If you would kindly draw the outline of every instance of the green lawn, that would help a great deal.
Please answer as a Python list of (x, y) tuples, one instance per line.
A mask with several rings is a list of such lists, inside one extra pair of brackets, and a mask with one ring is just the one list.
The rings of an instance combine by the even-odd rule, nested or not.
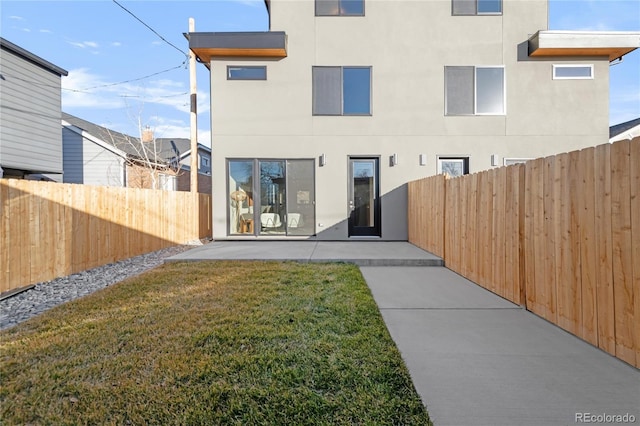
[(425, 425), (431, 423), (398, 352), (385, 327), (377, 307), (357, 267), (344, 264), (306, 264), (271, 262), (209, 262), (205, 263), (171, 263), (55, 309), (0, 334), (0, 399), (2, 424), (154, 424), (161, 425), (190, 424), (212, 425), (223, 424), (312, 424)]

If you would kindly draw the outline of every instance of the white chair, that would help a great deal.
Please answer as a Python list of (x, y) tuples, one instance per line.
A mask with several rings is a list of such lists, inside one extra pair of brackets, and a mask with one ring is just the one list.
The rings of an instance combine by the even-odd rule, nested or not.
[(302, 217), (300, 213), (289, 213), (287, 216), (287, 227), (290, 228), (297, 228), (303, 226), (303, 224)]
[(271, 228), (272, 229), (280, 227), (282, 225), (280, 217), (277, 213), (261, 213), (260, 217), (261, 225), (262, 229), (267, 229)]

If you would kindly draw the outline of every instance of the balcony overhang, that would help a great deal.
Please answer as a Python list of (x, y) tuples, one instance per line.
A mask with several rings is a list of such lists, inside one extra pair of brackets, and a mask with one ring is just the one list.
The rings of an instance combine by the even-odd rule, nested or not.
[(189, 40), (189, 47), (195, 54), (201, 62), (208, 66), (212, 58), (221, 57), (254, 58), (283, 58), (287, 56), (286, 41), (286, 33), (281, 31), (267, 32), (206, 32), (184, 33), (185, 37)]
[(611, 62), (640, 47), (640, 32), (619, 32), (597, 31), (539, 31), (528, 40), (528, 54), (532, 57), (571, 57), (594, 56), (606, 56)]

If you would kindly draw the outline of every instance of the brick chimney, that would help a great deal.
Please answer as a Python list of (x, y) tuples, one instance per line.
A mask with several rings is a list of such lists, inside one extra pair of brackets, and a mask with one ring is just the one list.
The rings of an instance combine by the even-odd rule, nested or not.
[(145, 143), (152, 142), (154, 138), (153, 130), (151, 130), (149, 126), (146, 126), (144, 130), (143, 128), (142, 135), (142, 142)]

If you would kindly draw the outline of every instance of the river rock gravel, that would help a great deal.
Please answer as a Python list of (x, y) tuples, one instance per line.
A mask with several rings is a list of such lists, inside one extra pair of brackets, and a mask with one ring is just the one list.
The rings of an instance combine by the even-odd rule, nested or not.
[(0, 329), (6, 329), (18, 324), (56, 306), (89, 294), (130, 277), (137, 275), (162, 264), (165, 258), (181, 253), (194, 247), (195, 244), (175, 246), (101, 266), (95, 268), (45, 282), (38, 283), (32, 288), (0, 301)]

